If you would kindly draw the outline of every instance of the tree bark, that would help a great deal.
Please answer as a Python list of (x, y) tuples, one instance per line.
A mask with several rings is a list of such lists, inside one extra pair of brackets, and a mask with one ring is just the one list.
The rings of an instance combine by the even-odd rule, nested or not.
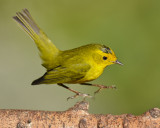
[(31, 110), (18, 110), (4, 109), (0, 110), (0, 128), (160, 128), (160, 109), (156, 108), (154, 108), (139, 116), (135, 116), (130, 114), (114, 115), (108, 114), (104, 115), (96, 114), (90, 114), (88, 113), (89, 103), (83, 101), (76, 104), (71, 108), (66, 111), (60, 112), (43, 111)]

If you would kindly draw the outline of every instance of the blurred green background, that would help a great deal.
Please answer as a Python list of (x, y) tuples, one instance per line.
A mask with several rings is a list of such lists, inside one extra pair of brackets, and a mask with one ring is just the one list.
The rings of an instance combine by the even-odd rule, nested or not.
[[(81, 101), (82, 97), (67, 101), (66, 98), (75, 94), (55, 85), (47, 85), (31, 86), (31, 82), (45, 73), (45, 69), (41, 65), (41, 61), (38, 55), (38, 51), (34, 43), (17, 25), (12, 18), (17, 11), (21, 11), (21, 9), (26, 8), (29, 10), (37, 23), (46, 33), (59, 49), (64, 50), (73, 48), (90, 43), (99, 43), (104, 44), (112, 48), (115, 52), (118, 58), (125, 66), (114, 65), (107, 67), (102, 75), (96, 80), (91, 82), (94, 83), (109, 85), (116, 85), (117, 90), (104, 90), (97, 94), (95, 100), (89, 99), (91, 113), (116, 114), (129, 113), (136, 114), (140, 114), (154, 107), (160, 107), (160, 51), (160, 0), (76, 0), (26, 0), (0, 0), (0, 84), (0, 108), (3, 109), (31, 109), (38, 110), (61, 111), (65, 110), (74, 105), (77, 101)], [(76, 85), (68, 85), (73, 89), (86, 93), (93, 94), (97, 89), (96, 87), (92, 87)]]

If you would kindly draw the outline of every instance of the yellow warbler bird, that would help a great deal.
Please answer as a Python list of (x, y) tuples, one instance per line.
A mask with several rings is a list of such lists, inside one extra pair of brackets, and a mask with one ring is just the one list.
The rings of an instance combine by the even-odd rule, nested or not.
[(99, 88), (95, 93), (99, 92), (101, 89), (106, 88), (112, 88), (114, 87), (95, 84), (86, 83), (86, 82), (91, 81), (98, 78), (102, 73), (105, 67), (112, 64), (118, 64), (123, 65), (117, 59), (113, 50), (108, 47), (104, 45), (98, 44), (90, 44), (69, 50), (63, 51), (59, 50), (51, 41), (46, 35), (34, 21), (29, 12), (27, 9), (23, 9), (22, 12), (17, 12), (15, 16), (13, 18), (28, 34), (34, 41), (38, 48), (40, 52), (40, 56), (43, 61), (42, 65), (46, 68), (46, 73), (41, 77), (37, 79), (32, 82), (32, 85), (47, 84), (56, 84), (65, 88), (75, 93), (77, 95), (68, 98), (73, 98), (77, 96), (89, 96), (88, 94), (84, 94), (77, 91), (71, 89), (65, 85), (64, 84), (64, 83), (73, 84), (79, 84), (99, 87)]

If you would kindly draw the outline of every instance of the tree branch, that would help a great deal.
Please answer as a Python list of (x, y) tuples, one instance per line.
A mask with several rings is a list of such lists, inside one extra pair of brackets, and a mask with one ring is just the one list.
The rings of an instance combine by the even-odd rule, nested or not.
[(105, 114), (107, 115), (94, 114), (90, 114), (88, 113), (89, 103), (83, 101), (78, 103), (73, 107), (63, 112), (52, 112), (48, 111), (20, 110), (16, 110), (4, 109), (0, 110), (0, 128), (116, 128), (146, 128), (160, 128), (160, 109), (156, 108), (154, 108), (139, 116), (135, 116), (130, 114), (117, 115)]

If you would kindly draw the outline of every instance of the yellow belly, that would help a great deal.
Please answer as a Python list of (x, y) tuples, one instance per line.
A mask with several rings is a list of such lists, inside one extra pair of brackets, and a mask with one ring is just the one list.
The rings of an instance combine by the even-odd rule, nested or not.
[(80, 80), (76, 81), (77, 83), (81, 83), (91, 81), (98, 78), (103, 72), (104, 68), (96, 65), (97, 66), (92, 66), (92, 68), (86, 73), (85, 77)]

